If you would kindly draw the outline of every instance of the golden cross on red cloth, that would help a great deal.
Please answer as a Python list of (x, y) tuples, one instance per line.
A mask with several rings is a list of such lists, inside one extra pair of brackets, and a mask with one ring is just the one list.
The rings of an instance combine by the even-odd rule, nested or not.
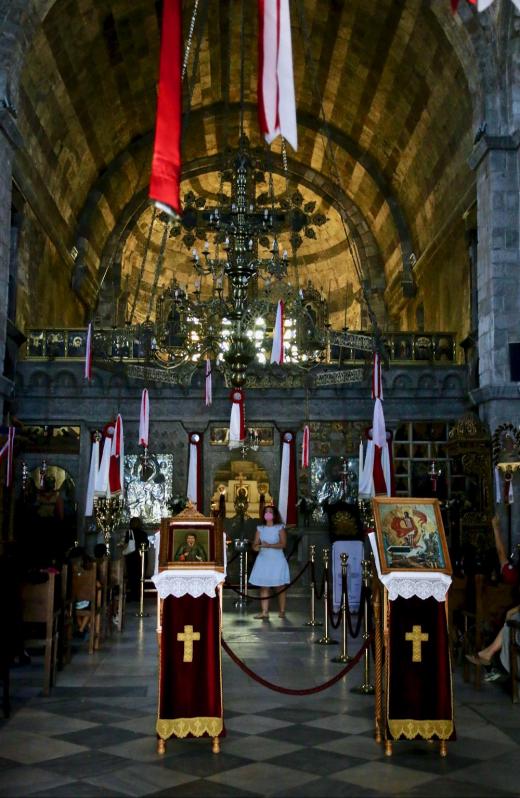
[(422, 651), (421, 649), (422, 643), (428, 641), (429, 637), (428, 633), (422, 633), (421, 625), (413, 625), (412, 631), (405, 634), (406, 641), (412, 642), (412, 662), (422, 662)]
[(183, 662), (193, 662), (193, 641), (200, 641), (200, 633), (193, 631), (193, 625), (185, 625), (183, 633), (179, 632), (177, 635), (177, 641), (184, 642)]

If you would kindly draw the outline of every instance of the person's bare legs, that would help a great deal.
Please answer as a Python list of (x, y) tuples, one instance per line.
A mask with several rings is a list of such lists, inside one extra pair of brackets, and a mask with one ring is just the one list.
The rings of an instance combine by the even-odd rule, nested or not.
[(269, 598), (270, 588), (262, 587), (260, 591), (262, 615), (265, 617), (267, 617), (269, 613)]
[(503, 633), (503, 629), (501, 629), (493, 641), (487, 647), (482, 650), (478, 652), (478, 657), (485, 661), (490, 661), (494, 655), (500, 651), (502, 647)]
[[(276, 588), (276, 590), (278, 593), (279, 613), (280, 618), (285, 616), (286, 599), (286, 595), (285, 584)], [(280, 593), (279, 591), (284, 591)]]

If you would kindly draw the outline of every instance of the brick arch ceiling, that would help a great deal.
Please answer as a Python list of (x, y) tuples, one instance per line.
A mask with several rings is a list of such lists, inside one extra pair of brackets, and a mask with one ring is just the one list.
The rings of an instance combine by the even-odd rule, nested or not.
[[(419, 256), (442, 227), (454, 193), (462, 195), (472, 191), (473, 179), (465, 160), (471, 147), (473, 112), (469, 85), (475, 78), (464, 71), (455, 48), (442, 27), (455, 26), (447, 11), (441, 22), (422, 0), (299, 0), (291, 5), (297, 104), (304, 124), (300, 126), (300, 147), (293, 160), (334, 181), (334, 173), (325, 153), (320, 127), (321, 105), (335, 137), (334, 148), (342, 188), (369, 228), (381, 263), (383, 283), (390, 287), (402, 279), (411, 249)], [(146, 0), (85, 1), (79, 6), (69, 0), (56, 0), (33, 35), (25, 60), (18, 95), (18, 122), (38, 180), (48, 190), (68, 232), (70, 248), (81, 232), (90, 271), (99, 269), (101, 255), (121, 213), (148, 175), (150, 151), (133, 158), (131, 144), (153, 129), (159, 38), (158, 5)], [(239, 3), (235, 0), (208, 0), (208, 20), (201, 39), (199, 66), (194, 78), (190, 117), (200, 120), (196, 126), (189, 123), (184, 152), (187, 163), (204, 153), (214, 155), (236, 131), (236, 105), (239, 101)], [(94, 189), (126, 152), (125, 165), (99, 194), (91, 225), (82, 225)], [(250, 106), (256, 102), (256, 56), (245, 59), (245, 102)], [(303, 6), (316, 71), (314, 80), (300, 27), (299, 9)], [(256, 53), (256, 18), (246, 14), (246, 53)], [(253, 143), (258, 140), (254, 115), (248, 114), (245, 123)], [(205, 116), (204, 109), (220, 105), (224, 113)], [(193, 1), (186, 1), (185, 26), (189, 23)]]

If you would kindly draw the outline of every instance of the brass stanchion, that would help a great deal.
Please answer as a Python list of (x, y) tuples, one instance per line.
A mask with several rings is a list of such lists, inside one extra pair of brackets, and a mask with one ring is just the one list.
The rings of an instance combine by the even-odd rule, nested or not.
[[(364, 591), (364, 617), (363, 622), (364, 626), (363, 641), (366, 643), (370, 638), (368, 627), (368, 589), (369, 583), (372, 573), (370, 560), (362, 560), (362, 572)], [(351, 692), (364, 695), (374, 695), (375, 689), (370, 680), (370, 648), (368, 645), (364, 652), (364, 676), (363, 683), (357, 687), (351, 688)]]
[(312, 544), (309, 547), (310, 552), (311, 570), (311, 613), (310, 620), (304, 623), (305, 626), (310, 626), (314, 627), (323, 625), (322, 622), (316, 620), (315, 615), (315, 591), (314, 570), (313, 566), (315, 561), (315, 555), (316, 545)]
[(346, 580), (347, 576), (347, 567), (348, 555), (344, 552), (340, 553), (342, 577), (342, 583), (345, 587), (342, 591), (341, 611), (343, 628), (342, 633), (342, 642), (341, 653), (335, 657), (331, 659), (331, 662), (340, 663), (349, 663), (353, 658), (348, 654), (347, 645), (347, 608), (348, 604), (347, 597), (347, 584)]
[(328, 632), (328, 573), (329, 551), (327, 548), (323, 548), (323, 555), (324, 577), (324, 590), (323, 594), (324, 602), (324, 636), (315, 642), (318, 644), (323, 645), (329, 645), (336, 644), (338, 641), (329, 637)]
[(144, 617), (148, 617), (150, 613), (144, 612), (144, 595), (145, 573), (145, 556), (146, 544), (141, 542), (140, 546), (141, 568), (140, 588), (139, 611), (135, 613), (136, 617), (142, 618)]
[(373, 591), (373, 612), (375, 636), (375, 738), (376, 742), (381, 743), (383, 739), (384, 726), (383, 721), (383, 634), (381, 612), (381, 592), (378, 582)]

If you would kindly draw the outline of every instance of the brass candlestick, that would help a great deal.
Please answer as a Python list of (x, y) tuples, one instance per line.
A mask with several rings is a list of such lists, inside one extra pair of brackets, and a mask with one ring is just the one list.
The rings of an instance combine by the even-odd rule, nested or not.
[(124, 505), (124, 499), (120, 496), (114, 496), (108, 497), (102, 496), (94, 497), (94, 514), (96, 522), (102, 531), (104, 536), (104, 540), (107, 551), (107, 556), (110, 556), (110, 545), (112, 534), (119, 522), (121, 517)]
[(139, 551), (141, 559), (141, 567), (140, 590), (139, 610), (136, 614), (136, 617), (142, 618), (144, 617), (148, 617), (149, 613), (144, 613), (144, 595), (145, 573), (145, 558), (146, 544), (141, 542), (140, 546)]

